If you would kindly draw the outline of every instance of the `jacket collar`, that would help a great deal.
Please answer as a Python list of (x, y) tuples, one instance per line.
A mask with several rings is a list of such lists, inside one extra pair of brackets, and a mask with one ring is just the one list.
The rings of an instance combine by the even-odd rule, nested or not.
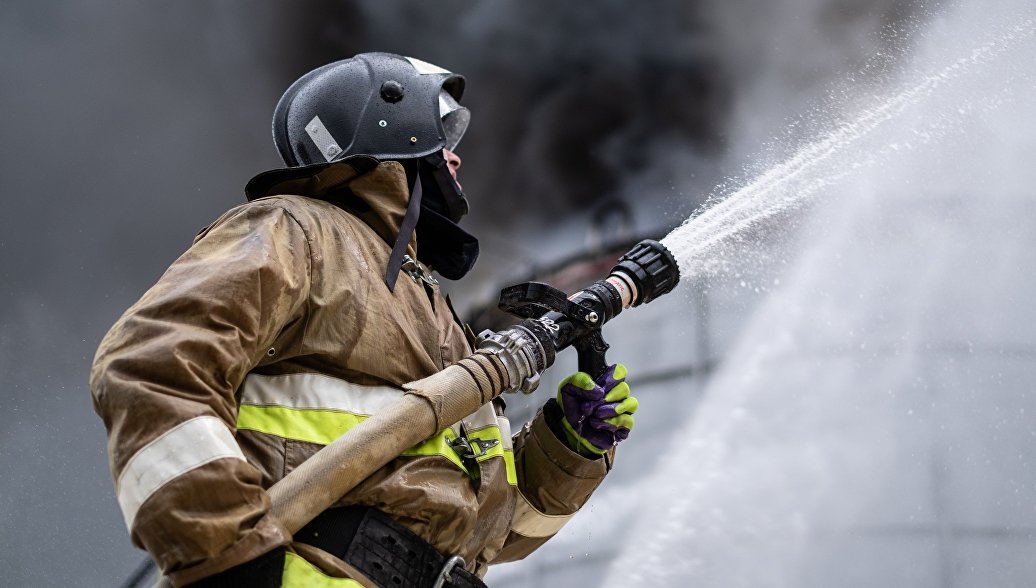
[[(266, 171), (252, 178), (244, 188), (248, 201), (272, 195), (299, 195), (327, 201), (349, 210), (369, 225), (390, 248), (395, 241), (409, 201), (410, 191), (405, 171), (400, 163), (393, 161), (382, 162), (369, 156), (354, 156), (331, 163)], [(416, 234), (408, 245), (408, 253), (416, 260)]]

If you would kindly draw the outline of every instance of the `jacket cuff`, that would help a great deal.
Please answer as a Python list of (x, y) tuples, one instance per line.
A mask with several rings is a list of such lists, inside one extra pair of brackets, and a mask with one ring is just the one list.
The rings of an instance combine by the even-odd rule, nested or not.
[(253, 529), (240, 540), (218, 555), (193, 566), (168, 574), (168, 580), (176, 587), (185, 586), (257, 558), (281, 546), (287, 545), (291, 540), (291, 534), (271, 515), (265, 515)]
[(286, 547), (280, 546), (253, 559), (191, 584), (189, 588), (232, 588), (246, 586), (250, 588), (281, 588), (284, 572), (286, 553)]
[(532, 423), (532, 433), (550, 461), (567, 474), (581, 478), (601, 478), (612, 468), (615, 449), (611, 448), (599, 457), (588, 457), (572, 449), (566, 441), (561, 421), (565, 417), (555, 399), (551, 398), (544, 405), (542, 411)]

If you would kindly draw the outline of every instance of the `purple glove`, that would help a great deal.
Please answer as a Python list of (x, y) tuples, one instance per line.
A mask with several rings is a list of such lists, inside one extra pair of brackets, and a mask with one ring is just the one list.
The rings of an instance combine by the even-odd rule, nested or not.
[(638, 401), (630, 395), (629, 385), (624, 382), (628, 372), (623, 365), (617, 364), (609, 367), (595, 382), (586, 372), (578, 372), (564, 379), (559, 386), (557, 401), (564, 415), (562, 423), (570, 448), (585, 455), (599, 456), (622, 440), (626, 439), (634, 423), (633, 414), (638, 408)]

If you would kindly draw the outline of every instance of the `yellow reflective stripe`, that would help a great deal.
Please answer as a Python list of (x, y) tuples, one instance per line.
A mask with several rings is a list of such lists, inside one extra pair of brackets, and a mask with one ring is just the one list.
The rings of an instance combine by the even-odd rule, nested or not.
[(513, 454), (512, 450), (504, 447), (501, 429), (497, 426), (490, 426), (480, 430), (467, 432), (468, 440), (498, 441), (493, 446), (486, 449), (484, 453), (476, 457), (476, 461), (481, 462), (496, 457), (502, 457), (504, 460), (506, 479), (509, 485), (517, 486), (517, 478)]
[(352, 579), (340, 578), (334, 578), (326, 575), (317, 568), (303, 558), (294, 553), (289, 552), (286, 555), (282, 579), (281, 588), (363, 588), (362, 584)]
[(471, 474), (465, 466), (450, 443), (456, 439), (456, 436), (451, 429), (447, 428), (435, 436), (410, 449), (401, 453), (402, 456), (431, 456), (438, 455), (447, 458), (456, 466), (470, 476)]
[(252, 430), (294, 440), (327, 445), (368, 417), (339, 411), (312, 409), (299, 409), (271, 406), (240, 405), (238, 413), (237, 428), (241, 430)]
[[(292, 384), (311, 384), (309, 388), (301, 386), (291, 394), (285, 395), (297, 406), (274, 405), (271, 400), (274, 389), (269, 387), (271, 378), (251, 377), (246, 401), (263, 402), (268, 404), (242, 403), (239, 407), (237, 423), (238, 430), (251, 430), (284, 438), (323, 445), (327, 445), (366, 419), (368, 415), (335, 408), (312, 408), (314, 404), (330, 405), (331, 392), (344, 390), (341, 383), (329, 378), (319, 378), (310, 374), (289, 379)], [(479, 462), (496, 457), (503, 457), (505, 464), (506, 481), (516, 487), (517, 479), (513, 454), (498, 425), (490, 425), (467, 434), (470, 439), (497, 442), (475, 459)], [(457, 437), (450, 428), (404, 452), (403, 456), (442, 456), (470, 476), (478, 474), (469, 471), (450, 444)], [(399, 391), (370, 387), (361, 394), (353, 394), (352, 402), (359, 398), (370, 399), (361, 408), (371, 409), (371, 403), (380, 405), (390, 402)], [(344, 407), (344, 399), (337, 398), (336, 405)], [(339, 388), (331, 388), (329, 384), (337, 384)]]
[[(313, 409), (299, 409), (274, 406), (243, 405), (239, 406), (237, 425), (238, 430), (251, 430), (288, 439), (324, 445), (329, 444), (368, 417), (340, 411)], [(449, 427), (433, 437), (402, 453), (405, 456), (440, 456), (446, 458), (467, 474), (471, 475), (449, 443), (457, 437)]]
[(506, 479), (509, 485), (517, 487), (517, 479), (516, 470), (513, 453), (513, 450), (507, 449), (504, 453)]
[(497, 441), (494, 445), (488, 448), (481, 454), (476, 457), (476, 461), (480, 462), (493, 457), (502, 456), (504, 452), (499, 428), (494, 426), (479, 430), (467, 432), (467, 438), (470, 440)]

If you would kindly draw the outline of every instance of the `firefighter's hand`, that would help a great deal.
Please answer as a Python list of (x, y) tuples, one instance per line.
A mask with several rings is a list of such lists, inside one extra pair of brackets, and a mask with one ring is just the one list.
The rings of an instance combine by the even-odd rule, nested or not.
[(599, 456), (627, 437), (634, 424), (633, 414), (638, 408), (638, 401), (631, 396), (629, 387), (625, 380), (628, 371), (622, 364), (611, 365), (595, 382), (588, 373), (578, 372), (564, 379), (559, 386), (557, 401), (564, 415), (561, 423), (569, 446), (583, 455), (594, 457)]

